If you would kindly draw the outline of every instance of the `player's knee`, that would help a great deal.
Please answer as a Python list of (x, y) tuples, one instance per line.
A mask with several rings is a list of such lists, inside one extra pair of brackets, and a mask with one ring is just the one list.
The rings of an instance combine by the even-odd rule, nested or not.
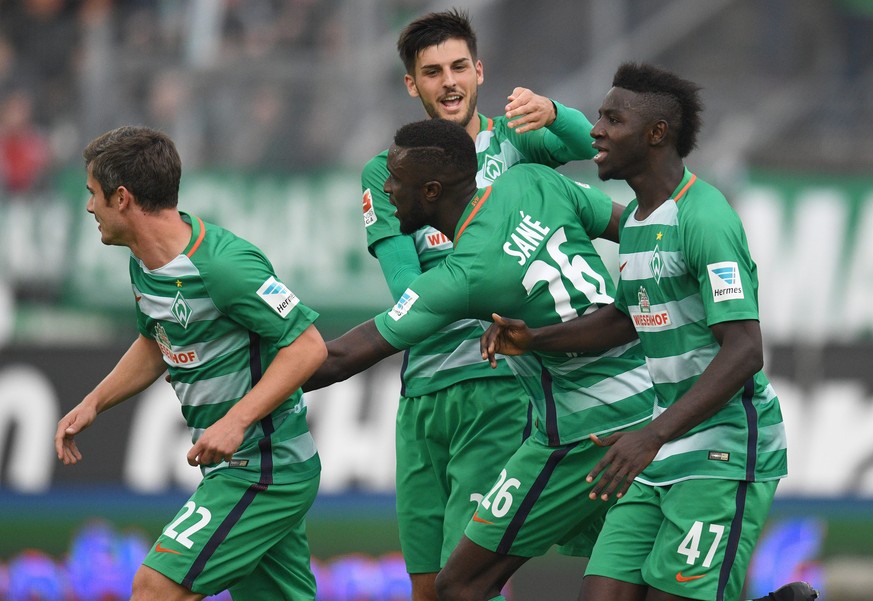
[(135, 575), (132, 588), (131, 601), (163, 601), (187, 599), (199, 599), (203, 597), (193, 593), (151, 568), (141, 564)]

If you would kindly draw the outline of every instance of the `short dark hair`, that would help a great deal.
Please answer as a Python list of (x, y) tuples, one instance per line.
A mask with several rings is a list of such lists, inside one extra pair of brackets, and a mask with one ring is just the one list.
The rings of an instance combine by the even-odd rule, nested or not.
[(478, 169), (478, 161), (474, 142), (464, 127), (444, 119), (435, 118), (410, 123), (398, 129), (394, 137), (395, 146), (404, 148), (417, 163), (433, 168), (437, 173), (447, 173), (459, 179), (474, 178)]
[(408, 74), (414, 74), (416, 59), (422, 50), (443, 43), (449, 39), (462, 39), (466, 43), (474, 62), (477, 58), (477, 44), (476, 35), (471, 25), (467, 11), (455, 8), (446, 11), (430, 13), (413, 21), (404, 28), (397, 41), (397, 50)]
[(137, 202), (146, 213), (177, 207), (179, 186), (181, 177), (181, 161), (173, 141), (166, 135), (156, 130), (141, 126), (123, 126), (105, 133), (91, 141), (83, 151), (83, 158), (93, 177), (98, 182), (107, 198), (122, 185), (135, 196)]
[(615, 73), (612, 85), (638, 93), (644, 96), (645, 107), (652, 117), (666, 120), (669, 126), (675, 128), (676, 149), (680, 157), (684, 158), (696, 147), (698, 134), (702, 124), (701, 114), (703, 105), (699, 94), (701, 87), (670, 72), (649, 64), (626, 62), (621, 65)]

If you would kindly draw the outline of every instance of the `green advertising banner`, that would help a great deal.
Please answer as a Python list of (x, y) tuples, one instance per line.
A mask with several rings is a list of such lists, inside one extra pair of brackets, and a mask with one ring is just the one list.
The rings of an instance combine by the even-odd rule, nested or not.
[[(716, 182), (741, 214), (759, 270), (761, 318), (766, 340), (772, 343), (846, 341), (868, 339), (873, 331), (873, 313), (868, 309), (873, 292), (873, 237), (863, 235), (873, 229), (873, 178), (856, 178), (754, 173), (742, 181)], [(366, 251), (357, 172), (337, 170), (305, 175), (249, 175), (237, 173), (195, 172), (183, 175), (180, 207), (229, 229), (261, 247), (273, 261), (279, 276), (308, 304), (321, 313), (320, 327), (329, 335), (337, 335), (389, 306), (391, 302), (379, 265)], [(52, 195), (26, 201), (0, 201), (0, 286), (4, 283), (17, 295), (18, 339), (100, 341), (131, 332), (130, 314), (132, 301), (128, 279), (126, 248), (103, 248), (94, 219), (85, 212), (87, 197), (82, 173), (72, 171), (64, 175)], [(603, 188), (624, 204), (631, 198), (630, 189), (622, 182), (600, 182), (586, 172), (574, 176)], [(615, 244), (600, 244), (608, 266), (617, 262)]]

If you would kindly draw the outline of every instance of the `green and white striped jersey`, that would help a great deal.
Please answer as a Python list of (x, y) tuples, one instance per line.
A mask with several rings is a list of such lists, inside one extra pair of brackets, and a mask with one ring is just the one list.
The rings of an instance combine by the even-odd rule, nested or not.
[[(758, 319), (757, 273), (740, 219), (718, 190), (687, 171), (672, 197), (641, 222), (634, 217), (638, 201), (631, 202), (622, 216), (620, 240), (620, 273), (615, 307), (629, 315), (640, 337), (657, 396), (654, 418), (681, 398), (706, 369), (720, 348), (709, 326), (728, 321)], [(759, 481), (781, 478), (787, 474), (786, 440), (778, 397), (761, 370), (720, 411), (679, 438), (664, 445), (652, 463), (637, 479), (649, 484), (662, 485), (690, 478), (718, 478)]]
[[(556, 103), (556, 121), (547, 128), (521, 134), (509, 127), (506, 117), (487, 118), (479, 113), (480, 129), (475, 141), (479, 166), (477, 177), (478, 188), (485, 188), (514, 164), (535, 163), (556, 167), (571, 161), (591, 158), (594, 154), (589, 133), (592, 126), (581, 112)], [(502, 358), (496, 371), (482, 363), (477, 343), (483, 331), (481, 324), (475, 320), (459, 320), (409, 350), (402, 375), (403, 395), (419, 396), (437, 391), (457, 382), (476, 378), (512, 375)], [(374, 245), (382, 239), (401, 235), (394, 209), (383, 189), (387, 174), (387, 149), (369, 161), (362, 170), (363, 209), (368, 248), (373, 252)], [(412, 234), (423, 273), (439, 263), (452, 251), (452, 242), (442, 233), (428, 225)]]
[[(604, 232), (612, 213), (612, 201), (599, 190), (576, 182), (547, 167), (531, 164), (514, 166), (489, 187), (478, 191), (459, 221), (455, 235), (455, 250), (438, 265), (416, 279), (393, 309), (376, 316), (375, 323), (381, 334), (396, 348), (409, 348), (463, 316), (490, 320), (492, 312), (525, 320), (532, 328), (567, 321), (614, 301), (614, 283), (590, 240)], [(600, 354), (539, 353), (507, 358), (533, 402), (536, 421), (533, 436), (553, 447), (586, 438), (590, 433), (604, 434), (650, 420), (655, 395), (638, 341)]]
[[(181, 402), (183, 414), (195, 442), (203, 431), (219, 419), (258, 382), (280, 348), (290, 345), (316, 318), (317, 314), (302, 303), (277, 277), (270, 262), (258, 248), (228, 231), (182, 212), (181, 217), (192, 226), (191, 240), (183, 252), (164, 266), (150, 271), (132, 254), (130, 262), (130, 274), (136, 305), (138, 328), (143, 335), (156, 341), (162, 351), (176, 394)], [(204, 476), (218, 469), (227, 470), (227, 474), (263, 484), (295, 482), (313, 477), (320, 471), (320, 462), (306, 420), (306, 408), (299, 388), (271, 414), (249, 428), (241, 445), (230, 462), (202, 468)]]

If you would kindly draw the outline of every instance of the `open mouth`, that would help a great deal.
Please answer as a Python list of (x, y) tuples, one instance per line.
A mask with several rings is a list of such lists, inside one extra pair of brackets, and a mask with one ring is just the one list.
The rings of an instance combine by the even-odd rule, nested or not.
[(446, 108), (450, 110), (459, 108), (462, 102), (463, 98), (461, 95), (456, 94), (452, 94), (444, 97), (440, 99), (440, 104)]

